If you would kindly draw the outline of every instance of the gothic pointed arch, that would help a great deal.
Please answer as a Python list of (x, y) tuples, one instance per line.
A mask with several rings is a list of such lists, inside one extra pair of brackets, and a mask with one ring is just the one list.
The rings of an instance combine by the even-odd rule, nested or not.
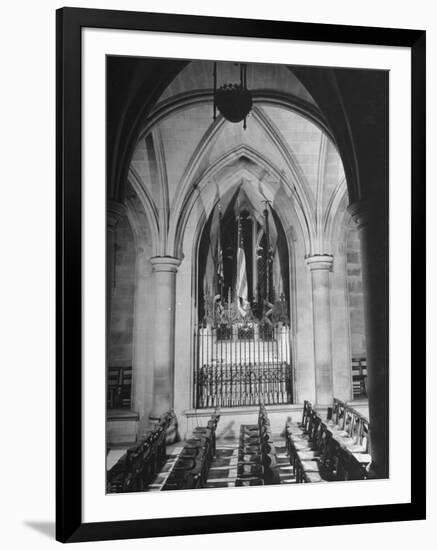
[[(196, 205), (205, 211), (205, 215), (202, 219), (208, 216), (217, 197), (226, 192), (233, 185), (237, 185), (244, 178), (252, 180), (254, 185), (260, 185), (264, 187), (268, 198), (277, 210), (283, 222), (289, 221), (289, 214), (287, 210), (295, 212), (301, 228), (306, 247), (310, 250), (311, 244), (310, 214), (304, 211), (300, 201), (295, 200), (296, 193), (293, 187), (284, 180), (283, 174), (267, 159), (259, 152), (245, 145), (240, 146), (224, 154), (202, 174), (201, 178), (193, 183), (189, 188), (180, 209), (173, 214), (173, 221), (170, 225), (168, 242), (173, 248), (175, 255), (180, 257), (183, 252), (182, 245), (186, 224), (191, 211)], [(232, 171), (225, 178), (227, 169)], [(217, 185), (220, 180), (220, 187)]]

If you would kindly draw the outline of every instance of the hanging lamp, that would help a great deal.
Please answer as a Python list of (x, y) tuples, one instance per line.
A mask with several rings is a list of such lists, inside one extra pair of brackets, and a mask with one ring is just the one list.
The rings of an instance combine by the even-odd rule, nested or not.
[(246, 129), (246, 118), (252, 107), (252, 96), (250, 92), (247, 88), (247, 65), (240, 63), (240, 83), (232, 83), (224, 84), (217, 89), (217, 62), (214, 62), (214, 70), (213, 74), (214, 82), (214, 90), (213, 94), (214, 108), (214, 121), (216, 118), (217, 108), (224, 118), (230, 122), (235, 123), (243, 121), (243, 128)]

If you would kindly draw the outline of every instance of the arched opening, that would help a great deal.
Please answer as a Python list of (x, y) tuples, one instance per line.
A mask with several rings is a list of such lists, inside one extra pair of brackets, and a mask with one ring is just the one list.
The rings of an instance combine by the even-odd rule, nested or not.
[(203, 228), (198, 249), (197, 308), (194, 329), (195, 352), (194, 391), (194, 404), (196, 408), (231, 407), (265, 404), (290, 404), (293, 399), (291, 352), (289, 269), (289, 254), (284, 230), (278, 216), (262, 192), (253, 185), (243, 182), (217, 200)]
[[(151, 95), (138, 94), (139, 109), (132, 109), (133, 120), (124, 119), (119, 141), (123, 149), (116, 153), (118, 175), (128, 170), (129, 178), (111, 176), (110, 181), (121, 187), (107, 195), (125, 203), (124, 181), (130, 181), (150, 220), (150, 248), (146, 253), (155, 303), (151, 303), (141, 324), (134, 325), (137, 341), (142, 341), (145, 325), (152, 332), (150, 352), (137, 361), (134, 380), (145, 380), (135, 391), (140, 415), (153, 419), (171, 408), (176, 413), (182, 438), (217, 405), (228, 409), (225, 414), (237, 425), (244, 413), (240, 409), (234, 419), (232, 407), (247, 405), (247, 415), (260, 403), (274, 404), (272, 418), (283, 426), (284, 415), (295, 414), (306, 399), (323, 409), (332, 404), (334, 397), (347, 401), (354, 397), (351, 359), (366, 359), (367, 345), (363, 330), (369, 331), (369, 310), (364, 318), (366, 302), (366, 271), (360, 283), (357, 273), (358, 232), (350, 243), (344, 240), (343, 222), (348, 204), (362, 197), (372, 201), (359, 185), (383, 180), (382, 172), (368, 174), (376, 157), (355, 155), (353, 135), (373, 136), (379, 125), (346, 116), (351, 104), (343, 100), (341, 91), (355, 90), (363, 82), (349, 71), (254, 64), (248, 71), (254, 104), (246, 129), (212, 116), (210, 61), (194, 61), (177, 65), (160, 60), (153, 65), (140, 61), (135, 71), (160, 68), (159, 85)], [(266, 379), (275, 365), (290, 368), (283, 387), (284, 378)], [(382, 282), (387, 250), (381, 245), (378, 258)], [(367, 217), (354, 211), (353, 216), (367, 232)], [(381, 409), (373, 387), (373, 417)], [(273, 333), (278, 327), (289, 332), (285, 340)], [(383, 327), (384, 317), (374, 313), (374, 325)], [(376, 335), (381, 345), (380, 365), (386, 349), (382, 336)], [(363, 265), (374, 270), (367, 254), (363, 251)], [(364, 82), (369, 92), (372, 82), (380, 83), (376, 76)], [(138, 80), (147, 90), (146, 70)], [(361, 140), (378, 149), (378, 139)], [(349, 102), (360, 94), (345, 93)], [(376, 220), (376, 226), (385, 230), (385, 222)], [(375, 222), (379, 209), (368, 215)], [(381, 296), (387, 288), (381, 283)]]

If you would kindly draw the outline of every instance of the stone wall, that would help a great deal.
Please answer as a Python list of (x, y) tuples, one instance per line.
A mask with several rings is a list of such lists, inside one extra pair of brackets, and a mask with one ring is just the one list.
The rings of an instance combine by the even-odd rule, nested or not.
[(351, 348), (352, 358), (366, 358), (366, 352), (363, 293), (361, 265), (361, 256), (359, 235), (354, 223), (351, 220), (348, 224), (346, 234), (347, 260), (346, 264), (347, 274), (347, 283), (350, 321), (351, 343)]
[(132, 349), (135, 281), (135, 251), (133, 235), (127, 218), (123, 217), (118, 223), (115, 231), (114, 248), (115, 267), (112, 275), (113, 279), (111, 316), (109, 343), (109, 366), (116, 367), (123, 367), (132, 366)]
[(333, 269), (331, 275), (331, 291), (330, 296), (331, 316), (333, 375), (333, 393), (334, 397), (348, 401), (352, 396), (351, 348), (350, 335), (350, 327), (348, 307), (347, 274), (346, 276), (347, 254), (347, 250), (343, 234), (342, 238), (338, 238), (335, 243), (334, 254)]

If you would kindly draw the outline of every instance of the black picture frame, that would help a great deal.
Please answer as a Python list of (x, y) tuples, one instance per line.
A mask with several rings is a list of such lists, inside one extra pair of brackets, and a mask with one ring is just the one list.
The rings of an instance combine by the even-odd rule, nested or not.
[[(425, 100), (425, 65), (426, 31), (272, 21), (72, 8), (62, 8), (56, 13), (57, 37), (57, 169), (57, 322), (56, 443), (56, 539), (62, 542), (71, 542), (210, 533), (317, 526), (414, 520), (425, 519), (425, 411)], [(82, 433), (81, 366), (82, 340), (82, 260), (81, 117), (82, 52), (81, 31), (85, 27), (215, 35), (402, 47), (411, 49), (412, 153), (412, 334), (411, 407), (412, 442), (411, 469), (411, 503), (341, 508), (233, 514), (228, 515), (82, 523)]]

